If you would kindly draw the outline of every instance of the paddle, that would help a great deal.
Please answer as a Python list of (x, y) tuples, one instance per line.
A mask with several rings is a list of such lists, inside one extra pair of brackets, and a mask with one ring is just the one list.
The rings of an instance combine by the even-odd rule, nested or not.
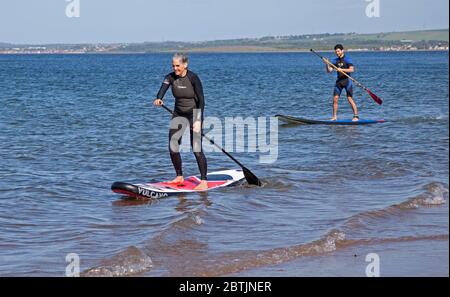
[[(202, 133), (201, 132), (202, 137), (206, 139), (212, 144), (214, 145), (230, 158), (237, 164), (242, 168), (245, 178), (249, 184), (260, 186), (262, 185), (260, 180), (247, 168), (244, 166), (237, 160), (227, 152), (221, 147), (218, 145), (211, 139), (206, 136)], [(163, 104), (161, 106), (166, 110), (173, 115), (175, 113)]]
[(318, 56), (326, 63), (337, 71), (338, 71), (350, 79), (356, 84), (367, 92), (375, 102), (381, 105), (383, 102), (381, 98), (380, 98), (372, 92), (366, 87), (362, 84), (354, 79), (354, 78), (350, 76), (346, 73), (341, 70), (333, 64), (323, 57), (316, 52), (312, 49), (309, 50)]

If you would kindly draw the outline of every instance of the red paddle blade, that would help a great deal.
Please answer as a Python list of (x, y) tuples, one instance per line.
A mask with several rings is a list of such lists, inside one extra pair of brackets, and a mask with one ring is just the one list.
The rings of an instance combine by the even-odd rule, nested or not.
[(370, 95), (375, 102), (381, 105), (383, 102), (381, 98), (380, 98), (369, 90), (367, 89), (368, 94)]

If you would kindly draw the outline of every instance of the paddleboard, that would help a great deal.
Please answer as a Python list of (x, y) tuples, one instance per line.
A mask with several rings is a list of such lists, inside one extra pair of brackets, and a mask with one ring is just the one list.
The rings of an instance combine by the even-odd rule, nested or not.
[[(152, 198), (156, 199), (168, 197), (170, 195), (198, 192), (193, 189), (200, 183), (200, 178), (196, 176), (190, 176), (184, 180), (184, 184), (176, 184), (165, 182), (143, 183), (137, 183), (137, 184), (122, 182), (114, 182), (111, 187), (113, 192), (134, 198), (143, 198), (145, 199)], [(227, 170), (209, 173), (207, 176), (208, 182), (208, 191), (215, 189), (229, 186), (237, 183), (245, 179), (244, 175), (241, 169), (237, 170)]]
[(318, 120), (302, 118), (283, 115), (276, 115), (280, 120), (287, 123), (302, 124), (312, 124), (335, 125), (363, 125), (380, 123), (384, 123), (386, 121), (381, 119), (376, 120), (360, 119), (357, 121), (352, 121), (352, 119), (339, 119), (335, 121), (327, 120)]

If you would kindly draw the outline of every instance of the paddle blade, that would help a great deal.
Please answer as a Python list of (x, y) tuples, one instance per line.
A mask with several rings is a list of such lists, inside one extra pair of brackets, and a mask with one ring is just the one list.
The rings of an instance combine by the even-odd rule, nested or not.
[(262, 185), (260, 180), (248, 169), (246, 167), (242, 167), (244, 175), (248, 183), (254, 185), (260, 186)]
[(381, 105), (383, 102), (381, 98), (380, 98), (369, 90), (367, 89), (368, 94), (370, 95), (375, 102)]

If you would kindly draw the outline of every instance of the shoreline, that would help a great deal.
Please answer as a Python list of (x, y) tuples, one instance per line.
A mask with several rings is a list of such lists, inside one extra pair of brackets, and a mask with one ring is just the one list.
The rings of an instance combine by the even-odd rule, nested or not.
[[(170, 54), (178, 52), (177, 50), (169, 50), (165, 51), (137, 52), (0, 52), (0, 55), (68, 55), (137, 55), (160, 54)], [(228, 54), (264, 53), (309, 53), (310, 49), (288, 50), (236, 50), (221, 50), (223, 49), (206, 50), (188, 49), (182, 51), (185, 52), (194, 54), (198, 53), (211, 54), (217, 53)], [(397, 52), (449, 52), (449, 49), (420, 49), (408, 50), (404, 49), (400, 50), (384, 50), (362, 49), (347, 49), (346, 52), (371, 52), (375, 53), (380, 52), (390, 52), (388, 53)], [(315, 50), (318, 52), (334, 52), (331, 50)]]
[(133, 54), (186, 52), (217, 53), (263, 53), (270, 52), (293, 53), (309, 51), (310, 47), (320, 51), (331, 51), (336, 43), (344, 43), (349, 51), (449, 51), (448, 28), (437, 28), (439, 29), (418, 30), (394, 32), (362, 33), (349, 32), (345, 33), (329, 33), (290, 35), (272, 35), (257, 37), (247, 37), (193, 41), (177, 41), (171, 40), (127, 42), (93, 42), (61, 43), (57, 42), (37, 43), (22, 43), (0, 42), (0, 54), (97, 54)]
[(258, 267), (226, 275), (226, 277), (265, 277), (269, 276), (274, 277), (368, 277), (366, 270), (370, 262), (366, 257), (375, 252), (379, 257), (379, 276), (384, 277), (449, 277), (448, 252), (448, 238), (444, 239), (403, 241), (366, 245), (362, 244), (351, 247), (345, 247), (323, 255), (307, 257), (300, 257), (291, 261), (278, 264)]

